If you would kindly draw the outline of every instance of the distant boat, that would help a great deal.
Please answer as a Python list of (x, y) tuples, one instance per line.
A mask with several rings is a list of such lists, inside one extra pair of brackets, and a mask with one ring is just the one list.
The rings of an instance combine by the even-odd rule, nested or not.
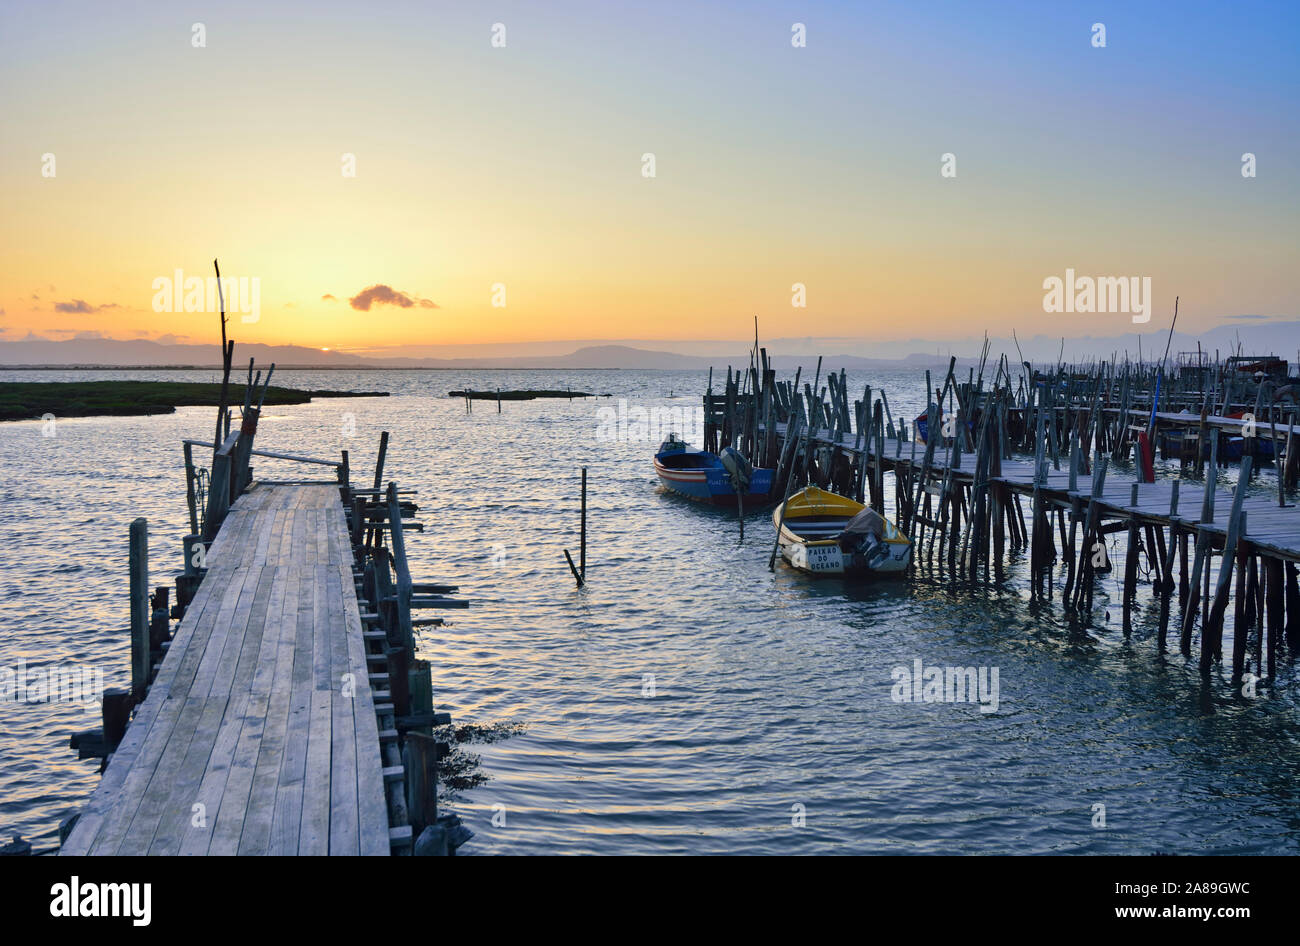
[(671, 433), (654, 457), (654, 467), (661, 483), (666, 489), (693, 500), (720, 505), (735, 506), (738, 495), (732, 479), (741, 481), (744, 503), (756, 506), (772, 501), (774, 469), (750, 468), (748, 462), (734, 449), (726, 448), (721, 456), (692, 447)]
[(905, 571), (911, 559), (912, 543), (894, 524), (866, 505), (811, 485), (790, 497), (784, 505), (784, 517), (780, 506), (773, 512), (773, 520), (780, 533), (779, 542), (783, 557), (795, 568), (814, 575), (840, 575), (848, 577), (895, 574)]
[[(914, 423), (917, 434), (917, 439), (922, 443), (926, 443), (928, 439), (928, 420), (927, 415), (923, 413), (914, 418)], [(967, 429), (973, 434), (974, 428), (973, 422), (968, 420), (966, 424)]]
[[(1239, 462), (1248, 451), (1245, 438), (1237, 436), (1221, 437), (1218, 455), (1219, 462)], [(1175, 455), (1195, 452), (1196, 432), (1173, 431), (1165, 435), (1170, 445), (1170, 452)], [(1256, 457), (1261, 460), (1273, 460), (1275, 452), (1273, 440), (1267, 433), (1256, 436), (1254, 447)], [(1201, 459), (1208, 460), (1211, 454), (1210, 438), (1218, 435), (1213, 430), (1201, 448)]]

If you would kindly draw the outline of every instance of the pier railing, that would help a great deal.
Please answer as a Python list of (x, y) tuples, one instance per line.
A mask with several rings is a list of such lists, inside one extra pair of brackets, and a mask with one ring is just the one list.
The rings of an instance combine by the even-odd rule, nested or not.
[[(176, 578), (176, 604), (169, 608), (169, 589), (164, 586), (149, 594), (148, 523), (135, 519), (130, 530), (131, 688), (104, 694), (102, 728), (73, 735), (71, 742), (82, 758), (100, 758), (103, 771), (126, 736), (133, 714), (148, 700), (151, 684), (168, 657), (174, 635), (170, 621), (181, 621), (209, 572), (207, 557), (238, 501), (252, 491), (335, 488), (342, 548), (350, 548), (353, 591), (340, 600), (355, 600), (352, 612), (314, 614), (329, 623), (314, 632), (317, 641), (337, 638), (335, 658), (354, 645), (363, 657), (375, 719), (369, 731), (376, 732), (383, 773), (376, 772), (388, 811), (388, 845), (394, 853), (450, 854), (471, 835), (454, 814), (439, 814), (437, 801), (438, 765), (450, 749), (450, 714), (435, 711), (430, 664), (418, 658), (417, 629), (443, 627), (444, 618), (412, 618), (413, 610), (468, 608), (454, 585), (414, 582), (408, 561), (406, 532), (422, 531), (412, 493), (391, 482), (381, 489), (389, 434), (382, 432), (373, 488), (353, 488), (347, 450), (338, 461), (253, 448), (258, 416), (250, 383), (241, 424), (232, 431), (228, 412), (217, 423), (228, 431), (220, 443), (191, 439), (183, 440), (190, 533), (184, 538), (185, 568)], [(254, 480), (251, 462), (253, 456), (334, 468), (334, 478), (310, 480)], [(74, 843), (78, 851), (105, 843), (99, 831), (111, 799), (103, 803)], [(265, 554), (277, 570), (293, 571), (297, 565), (273, 557), (290, 546), (275, 543)], [(210, 470), (196, 469), (194, 448), (213, 451)], [(78, 819), (74, 814), (60, 826), (61, 842), (73, 836)], [(250, 614), (234, 614), (229, 632), (234, 635), (250, 622)], [(256, 539), (240, 534), (221, 538), (229, 553), (237, 543)], [(362, 750), (358, 747), (356, 781), (366, 783)], [(335, 540), (313, 535), (311, 545)], [(292, 510), (296, 492), (282, 498)], [(274, 687), (289, 687), (289, 680), (275, 680)], [(139, 799), (121, 798), (121, 804), (137, 804)], [(171, 687), (167, 699), (182, 698)]]

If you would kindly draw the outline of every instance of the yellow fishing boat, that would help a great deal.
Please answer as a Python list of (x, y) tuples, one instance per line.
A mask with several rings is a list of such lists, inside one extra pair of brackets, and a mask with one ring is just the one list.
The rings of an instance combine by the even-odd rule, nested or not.
[(864, 504), (810, 485), (792, 496), (774, 511), (773, 518), (779, 533), (779, 544), (784, 558), (795, 568), (812, 574), (854, 576), (901, 573), (908, 567), (912, 551), (912, 543), (894, 524)]

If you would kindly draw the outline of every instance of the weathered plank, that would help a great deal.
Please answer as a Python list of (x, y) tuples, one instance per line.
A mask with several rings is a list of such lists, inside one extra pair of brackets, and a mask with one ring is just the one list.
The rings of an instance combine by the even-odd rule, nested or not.
[(388, 854), (389, 838), (378, 730), (366, 666), (363, 630), (351, 573), (351, 545), (337, 487), (326, 485), (259, 485), (237, 499), (207, 554), (208, 570), (174, 638), (152, 687), (61, 852), (69, 854)]

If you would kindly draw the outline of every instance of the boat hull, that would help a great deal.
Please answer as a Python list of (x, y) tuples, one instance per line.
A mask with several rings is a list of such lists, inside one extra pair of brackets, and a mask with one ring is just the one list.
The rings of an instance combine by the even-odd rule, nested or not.
[[(654, 467), (661, 484), (669, 491), (695, 501), (716, 505), (735, 506), (737, 502), (737, 494), (731, 484), (730, 476), (720, 464), (716, 467), (676, 468), (666, 466), (656, 457)], [(770, 469), (754, 469), (751, 475), (749, 489), (743, 496), (744, 502), (755, 506), (772, 501), (771, 493), (774, 471)]]
[(860, 578), (903, 574), (911, 562), (912, 542), (886, 519), (882, 535), (865, 555), (860, 548), (843, 549), (837, 536), (846, 523), (865, 508), (865, 504), (809, 486), (773, 512), (773, 520), (779, 531), (779, 543), (783, 558), (794, 568), (809, 575)]

